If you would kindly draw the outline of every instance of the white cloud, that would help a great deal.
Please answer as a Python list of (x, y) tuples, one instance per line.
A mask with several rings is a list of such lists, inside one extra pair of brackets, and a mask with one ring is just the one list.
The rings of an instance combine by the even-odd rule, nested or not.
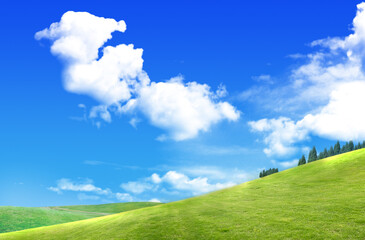
[(125, 191), (135, 194), (148, 194), (152, 192), (155, 193), (174, 195), (182, 195), (186, 196), (197, 195), (229, 187), (257, 178), (258, 172), (252, 173), (248, 173), (237, 168), (231, 169), (224, 169), (212, 166), (196, 166), (187, 168), (188, 167), (181, 168), (177, 171), (169, 171), (162, 175), (154, 173), (149, 177), (144, 178), (137, 181), (122, 183), (121, 186)]
[(295, 160), (287, 161), (279, 161), (271, 160), (271, 161), (274, 165), (278, 165), (277, 164), (286, 169), (286, 168), (290, 168), (296, 166), (297, 166), (298, 162), (298, 159), (293, 159)]
[(139, 119), (134, 117), (135, 118), (131, 118), (131, 121), (130, 119), (129, 123), (132, 127), (137, 128), (137, 124), (141, 121)]
[(53, 42), (51, 48), (51, 52), (55, 55), (59, 56), (66, 61), (66, 66), (64, 74), (64, 83), (66, 90), (76, 93), (89, 95), (103, 103), (109, 105), (116, 102), (129, 99), (130, 93), (128, 86), (128, 82), (136, 78), (138, 74), (142, 74), (142, 49), (134, 49), (132, 45), (127, 45), (121, 44), (116, 47), (108, 46), (103, 49), (103, 56), (98, 60), (98, 53), (100, 48), (104, 45), (106, 41), (112, 38), (111, 33), (116, 31), (123, 32), (127, 29), (124, 21), (117, 22), (113, 19), (104, 18), (95, 16), (86, 12), (75, 12), (69, 11), (63, 15), (60, 22), (53, 23), (50, 27), (35, 34), (35, 38), (39, 40), (43, 38), (49, 39)]
[(161, 203), (161, 201), (160, 200), (156, 198), (153, 198), (151, 199), (147, 202)]
[(80, 192), (78, 195), (78, 200), (99, 200), (99, 196), (86, 194), (84, 193), (90, 193), (99, 195), (110, 198), (115, 198), (120, 201), (133, 201), (133, 197), (126, 193), (114, 193), (108, 188), (103, 189), (94, 185), (92, 179), (87, 179), (80, 181), (73, 181), (69, 179), (63, 178), (57, 181), (57, 187), (50, 187), (47, 189), (60, 194), (65, 191)]
[[(111, 33), (118, 31), (123, 33), (126, 29), (125, 22), (95, 16), (85, 12), (70, 12), (63, 14), (60, 22), (54, 23), (48, 28), (36, 33), (35, 38), (39, 40), (43, 38), (52, 40), (51, 52), (65, 60), (64, 85), (66, 90), (74, 93), (87, 95), (99, 101), (101, 105), (92, 108), (89, 117), (94, 118), (100, 118), (107, 122), (111, 122), (111, 116), (110, 112), (127, 113), (134, 111), (144, 114), (154, 126), (161, 128), (167, 131), (169, 135), (165, 135), (164, 139), (184, 140), (196, 137), (198, 133), (208, 131), (211, 126), (223, 120), (236, 121), (240, 115), (238, 111), (227, 102), (219, 101), (219, 98), (226, 96), (227, 92), (224, 85), (220, 85), (216, 92), (211, 91), (209, 85), (192, 82), (184, 83), (180, 75), (165, 82), (151, 82), (147, 74), (143, 70), (142, 49), (135, 49), (133, 45), (120, 44), (114, 47), (103, 45), (112, 37)], [(102, 126), (98, 120), (93, 123), (98, 127)], [(134, 127), (137, 122), (132, 119), (131, 123)], [(99, 50), (101, 50), (101, 57), (99, 57)]]
[(142, 193), (147, 190), (150, 190), (154, 187), (151, 184), (147, 183), (140, 182), (136, 182), (130, 181), (131, 182), (121, 184), (121, 188), (128, 192), (131, 192), (135, 194), (139, 194)]
[(159, 184), (162, 180), (158, 174), (154, 173), (151, 175), (151, 181), (156, 184)]
[(298, 123), (304, 126), (313, 133), (319, 136), (335, 140), (361, 140), (365, 139), (365, 112), (362, 111), (365, 100), (365, 81), (357, 81), (340, 85), (339, 88), (332, 92), (330, 101), (326, 106), (322, 108), (320, 112), (316, 114), (308, 114), (300, 121)]
[(118, 200), (124, 202), (129, 202), (134, 201), (134, 199), (130, 194), (126, 193), (116, 193), (115, 195), (117, 199)]
[(99, 117), (105, 121), (110, 123), (111, 121), (111, 117), (110, 113), (107, 108), (107, 106), (99, 105), (100, 106), (96, 106), (92, 107), (92, 108), (89, 115), (90, 118), (95, 118)]
[(222, 98), (227, 96), (228, 94), (228, 92), (225, 85), (221, 84), (220, 84), (217, 89), (216, 92), (216, 98)]
[(108, 195), (111, 193), (110, 189), (104, 189), (97, 187), (93, 185), (92, 180), (88, 179), (82, 182), (74, 182), (69, 179), (63, 178), (57, 181), (57, 187), (50, 187), (49, 190), (57, 192), (67, 191), (86, 192), (93, 192), (97, 194), (104, 195)]
[(82, 193), (81, 193), (77, 195), (77, 198), (82, 201), (85, 200), (99, 200), (100, 198), (99, 196), (93, 195), (89, 195)]
[(171, 138), (178, 141), (195, 137), (200, 131), (204, 132), (208, 130), (211, 125), (219, 122), (224, 119), (235, 121), (239, 118), (240, 114), (233, 106), (226, 102), (214, 102), (212, 98), (212, 94), (208, 85), (191, 82), (184, 84), (182, 78), (174, 78), (169, 81), (156, 83), (153, 81), (149, 87), (141, 88), (138, 99), (135, 103), (138, 108), (149, 118), (152, 124), (170, 132)]
[(264, 82), (269, 84), (273, 84), (274, 82), (271, 76), (272, 75), (267, 74), (263, 74), (258, 76), (254, 76), (251, 78), (258, 82)]
[(67, 11), (62, 17), (60, 22), (53, 23), (49, 28), (36, 33), (34, 37), (38, 40), (44, 38), (52, 39), (54, 42), (51, 48), (52, 53), (60, 56), (66, 59), (66, 60), (71, 59), (78, 62), (89, 62), (97, 58), (98, 58), (98, 49), (108, 40), (112, 38), (111, 33), (115, 31), (125, 32), (127, 26), (123, 20), (118, 22), (113, 19), (107, 19), (95, 16), (86, 12), (77, 12)]
[[(312, 107), (296, 120), (285, 118), (263, 119), (249, 123), (253, 131), (264, 133), (264, 142), (269, 146), (264, 150), (267, 155), (277, 155), (281, 156), (295, 152), (299, 149), (293, 145), (298, 142), (302, 141), (313, 135), (335, 140), (361, 140), (365, 138), (365, 114), (361, 111), (365, 96), (365, 76), (363, 67), (365, 56), (365, 3), (357, 4), (358, 10), (353, 22), (353, 33), (344, 38), (330, 38), (314, 41), (311, 46), (318, 46), (322, 49), (308, 56), (309, 62), (293, 70), (290, 85), (272, 91), (271, 97), (266, 101), (271, 101), (273, 96), (280, 92), (286, 96), (280, 100), (273, 100), (271, 104), (275, 106), (285, 102), (293, 105), (302, 106), (307, 104)], [(286, 112), (291, 112), (291, 108), (286, 104), (281, 104)], [(288, 97), (289, 91), (297, 96)], [(271, 96), (268, 92), (265, 96)]]
[(297, 148), (292, 145), (299, 141), (306, 139), (308, 134), (308, 130), (302, 127), (293, 121), (288, 118), (282, 117), (276, 119), (262, 119), (258, 121), (252, 121), (248, 123), (251, 128), (254, 132), (265, 132), (264, 143), (269, 146), (263, 150), (269, 156), (283, 156), (292, 154), (297, 151)]
[(233, 182), (219, 183), (212, 184), (208, 182), (208, 178), (204, 177), (190, 178), (184, 174), (174, 171), (170, 171), (165, 174), (165, 175), (161, 177), (161, 181), (160, 184), (163, 183), (167, 183), (172, 189), (177, 190), (187, 191), (192, 193), (193, 195), (197, 195), (202, 193), (206, 193), (212, 191), (217, 190), (235, 185)]

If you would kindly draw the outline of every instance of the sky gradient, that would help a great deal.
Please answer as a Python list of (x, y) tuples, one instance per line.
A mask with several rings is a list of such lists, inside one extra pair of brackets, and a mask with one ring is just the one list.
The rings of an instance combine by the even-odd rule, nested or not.
[[(0, 10), (0, 24), (2, 32), (0, 67), (0, 109), (2, 113), (0, 120), (0, 205), (29, 206), (41, 206), (102, 203), (124, 201), (158, 201), (167, 202), (197, 195), (257, 178), (263, 168), (277, 167), (281, 170), (294, 166), (301, 155), (314, 145), (320, 150), (337, 141), (365, 140), (365, 114), (358, 110), (364, 101), (365, 79), (362, 64), (365, 53), (365, 16), (360, 1), (311, 1), (299, 4), (294, 1), (244, 1), (209, 1), (172, 3), (168, 1), (107, 1), (102, 3), (61, 1), (57, 4), (39, 1), (35, 3), (23, 2), (7, 2)], [(71, 23), (79, 24), (83, 19), (78, 12), (87, 12), (88, 21), (81, 28), (97, 28), (89, 20), (99, 22), (99, 17), (125, 21), (126, 27), (111, 24), (111, 38), (100, 31), (85, 33), (79, 30), (60, 30), (54, 36), (49, 32), (38, 33), (61, 19), (68, 10), (76, 13)], [(74, 55), (83, 50), (78, 45), (66, 44), (55, 50), (49, 51), (58, 39), (76, 34), (82, 44), (88, 42), (87, 54), (96, 50), (96, 56)], [(131, 95), (111, 91), (125, 87), (102, 90), (110, 81), (109, 73), (114, 72), (130, 85)], [(102, 51), (107, 45), (118, 58), (126, 60), (124, 65), (113, 59), (98, 67), (105, 78), (99, 78), (91, 71), (106, 54)], [(91, 65), (90, 70), (70, 73), (67, 69)], [(128, 53), (114, 51), (116, 46), (122, 46)], [(98, 29), (106, 30), (104, 21)], [(88, 82), (93, 76), (98, 84)], [(93, 43), (100, 35), (101, 43)], [(126, 109), (128, 101), (134, 108)], [(129, 49), (122, 44), (134, 44)], [(171, 108), (170, 102), (179, 99)], [(87, 79), (80, 84), (79, 79)], [(134, 106), (131, 99), (137, 102)]]

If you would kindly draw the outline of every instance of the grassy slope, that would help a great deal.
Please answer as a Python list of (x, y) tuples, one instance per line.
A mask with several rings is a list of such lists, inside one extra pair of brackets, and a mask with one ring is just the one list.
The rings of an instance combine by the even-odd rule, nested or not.
[(143, 202), (130, 202), (128, 203), (117, 203), (111, 204), (91, 205), (83, 205), (63, 206), (57, 208), (59, 208), (72, 210), (76, 210), (89, 212), (112, 213), (118, 213), (126, 211), (128, 211), (140, 208), (158, 205), (161, 203)]
[(31, 208), (23, 207), (0, 207), (0, 233), (20, 230), (63, 223), (76, 221), (86, 219), (103, 216), (107, 214), (118, 213), (135, 209), (156, 205), (156, 203), (142, 202), (136, 202), (134, 203), (119, 203), (96, 205), (79, 205), (73, 206), (51, 207), (42, 208), (30, 207)]
[(83, 213), (77, 212), (73, 212), (61, 211), (48, 208), (24, 207), (9, 207), (0, 207), (0, 232), (7, 232), (20, 230), (37, 227), (43, 226), (47, 226), (57, 224), (74, 221), (86, 219), (99, 216), (101, 215), (97, 214)]
[(139, 239), (296, 239), (365, 239), (365, 149), (321, 160), (291, 169), (233, 187), (202, 196), (162, 205), (81, 221), (5, 234), (0, 235), (0, 239)]

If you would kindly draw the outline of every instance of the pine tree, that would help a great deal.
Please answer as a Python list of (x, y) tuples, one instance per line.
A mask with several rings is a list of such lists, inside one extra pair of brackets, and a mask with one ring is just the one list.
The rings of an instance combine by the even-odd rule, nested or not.
[(323, 158), (327, 158), (329, 155), (327, 150), (325, 147), (323, 154)]
[(365, 139), (362, 144), (362, 148), (365, 148)]
[(318, 160), (325, 158), (324, 157), (324, 153), (322, 152), (320, 152), (318, 156)]
[[(341, 150), (340, 144), (338, 140), (337, 142), (334, 146), (334, 155), (340, 154)], [(365, 141), (364, 142), (365, 144)]]
[(301, 155), (303, 156), (299, 159), (298, 164), (298, 166), (305, 164), (306, 164), (306, 160), (304, 155)]
[(309, 154), (308, 159), (308, 163), (314, 161), (318, 160), (317, 159), (317, 152), (315, 146), (313, 146), (313, 147)]
[(341, 154), (346, 152), (346, 148), (347, 150), (346, 145), (343, 145), (340, 152)]
[(354, 149), (354, 145), (353, 141), (349, 141), (348, 150), (349, 151), (353, 151)]
[(349, 142), (346, 142), (345, 147), (345, 152), (349, 152), (350, 151)]
[(329, 157), (332, 156), (336, 155), (334, 153), (334, 149), (331, 145), (329, 152), (328, 153)]

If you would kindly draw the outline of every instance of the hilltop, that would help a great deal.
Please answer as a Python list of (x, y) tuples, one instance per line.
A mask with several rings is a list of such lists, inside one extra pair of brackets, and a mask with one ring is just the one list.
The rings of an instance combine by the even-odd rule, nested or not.
[(161, 205), (80, 221), (4, 234), (0, 234), (0, 239), (51, 239), (79, 239), (226, 239), (365, 239), (365, 148), (327, 158), (287, 170), (233, 187), (197, 197)]

